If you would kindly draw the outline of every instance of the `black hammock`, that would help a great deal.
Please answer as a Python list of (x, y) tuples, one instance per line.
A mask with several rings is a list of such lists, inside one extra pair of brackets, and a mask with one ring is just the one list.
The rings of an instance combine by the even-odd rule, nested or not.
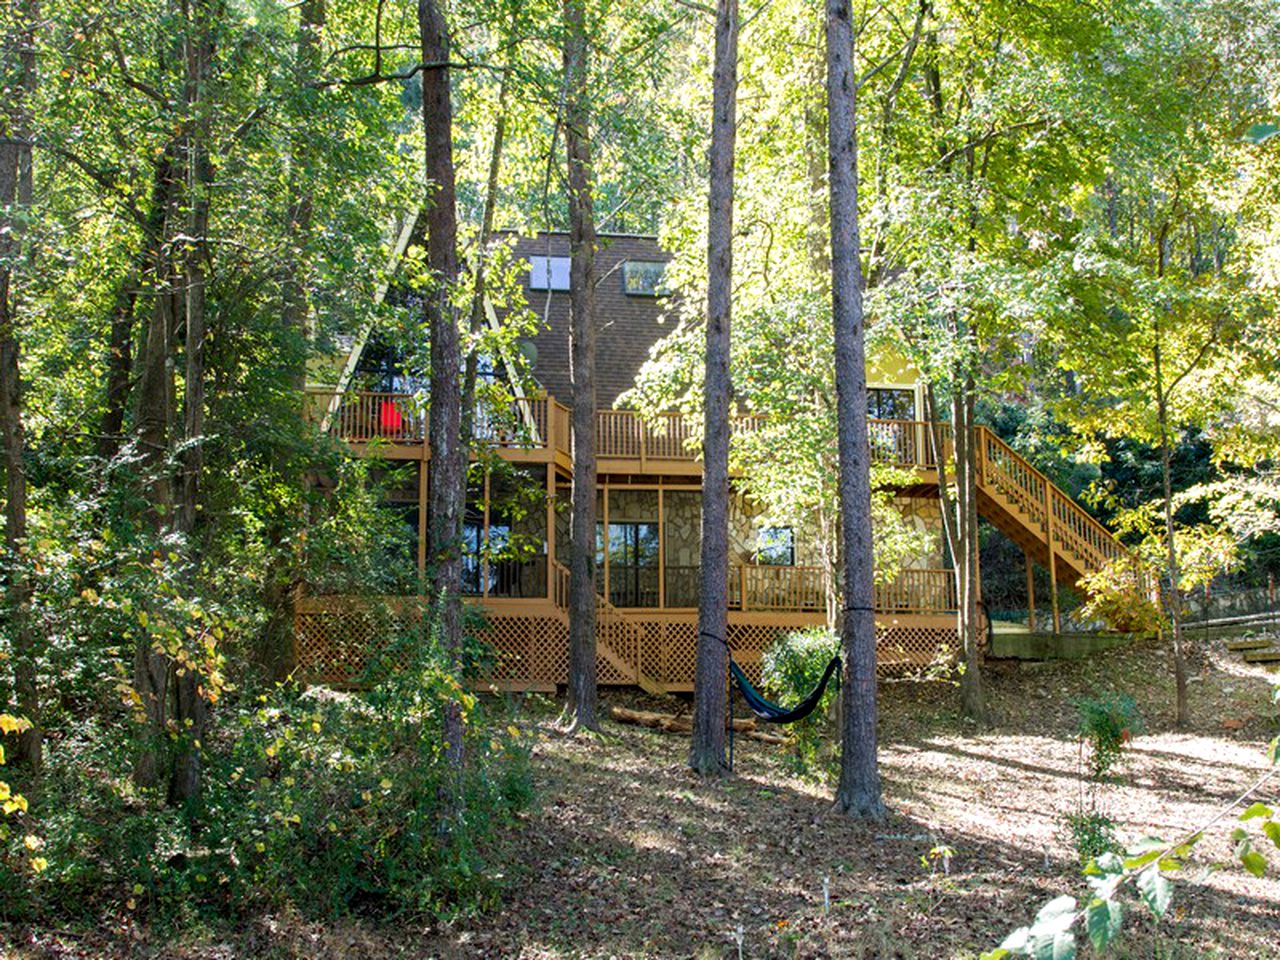
[(806, 718), (817, 708), (831, 679), (835, 676), (837, 689), (839, 685), (838, 672), (842, 662), (838, 655), (829, 661), (817, 686), (796, 706), (788, 708), (773, 703), (762, 696), (753, 686), (737, 663), (730, 656), (729, 667), (732, 678), (748, 707), (757, 718), (765, 722), (777, 724), (790, 724)]

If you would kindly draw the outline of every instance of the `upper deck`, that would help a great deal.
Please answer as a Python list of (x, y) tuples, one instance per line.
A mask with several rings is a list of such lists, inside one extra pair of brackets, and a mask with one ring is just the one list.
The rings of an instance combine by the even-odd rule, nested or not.
[[(424, 401), (414, 394), (309, 389), (311, 414), (333, 434), (363, 455), (374, 451), (388, 459), (425, 460), (431, 456), (426, 442), (427, 412)], [(628, 410), (601, 410), (596, 412), (597, 440), (597, 469), (600, 474), (700, 477), (703, 473), (695, 419), (681, 413), (664, 413), (650, 419)], [(512, 462), (557, 464), (567, 470), (571, 464), (572, 435), (570, 409), (551, 396), (515, 400), (507, 410), (477, 415), (477, 439)], [(936, 481), (937, 461), (929, 423), (916, 420), (869, 419), (872, 459), (881, 464), (922, 472), (921, 482)], [(766, 424), (763, 415), (735, 415), (732, 427), (735, 434), (755, 432)], [(941, 424), (945, 436), (950, 425)]]

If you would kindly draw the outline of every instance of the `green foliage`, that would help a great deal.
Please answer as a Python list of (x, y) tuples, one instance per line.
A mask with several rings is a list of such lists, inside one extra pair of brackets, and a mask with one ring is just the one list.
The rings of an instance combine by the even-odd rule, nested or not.
[[(5, 886), (5, 912), (36, 917), (70, 913), (90, 919), (110, 904), (162, 922), (188, 921), (195, 915), (233, 919), (257, 907), (291, 907), (306, 916), (406, 913), (440, 915), (489, 905), (500, 888), (503, 870), (485, 859), (484, 845), (498, 827), (531, 799), (528, 739), (504, 714), (501, 703), (483, 704), (462, 690), (429, 632), (407, 632), (387, 646), (387, 661), (395, 663), (369, 691), (349, 694), (281, 685), (224, 703), (217, 741), (210, 745), (201, 799), (188, 809), (162, 806), (134, 790), (125, 775), (134, 743), (106, 735), (96, 723), (77, 728), (51, 760), (41, 805), (48, 868), (34, 884)], [(443, 707), (449, 700), (460, 700), (468, 718), (463, 809), (455, 816), (444, 804), (454, 770), (443, 755)]]
[[(840, 637), (824, 628), (815, 627), (785, 634), (762, 655), (762, 675), (764, 691), (775, 701), (786, 704), (798, 703), (817, 686), (829, 661), (841, 653)], [(808, 717), (787, 727), (788, 742), (786, 755), (792, 770), (803, 776), (820, 777), (828, 774), (835, 759), (837, 739), (829, 715), (837, 694), (837, 684), (830, 683), (817, 709)]]
[(1081, 863), (1085, 863), (1105, 853), (1116, 851), (1119, 847), (1115, 832), (1115, 822), (1110, 816), (1096, 809), (1087, 809), (1066, 814), (1063, 819), (1073, 847), (1079, 856)]
[(1096, 781), (1104, 780), (1121, 757), (1134, 736), (1143, 732), (1142, 720), (1132, 696), (1118, 693), (1107, 693), (1094, 698), (1083, 698), (1072, 701), (1079, 714), (1079, 733), (1083, 749), (1087, 749), (1086, 761), (1090, 777)]

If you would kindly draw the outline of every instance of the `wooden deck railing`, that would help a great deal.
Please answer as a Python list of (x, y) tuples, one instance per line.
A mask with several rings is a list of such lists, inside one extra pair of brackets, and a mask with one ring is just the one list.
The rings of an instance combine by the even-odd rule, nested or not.
[[(423, 399), (413, 394), (369, 391), (348, 391), (340, 395), (331, 390), (311, 389), (308, 393), (308, 410), (336, 436), (351, 443), (366, 443), (377, 440), (398, 444), (422, 444), (427, 438), (427, 406)], [(478, 403), (474, 420), (477, 439), (494, 447), (505, 449), (569, 448), (569, 409), (550, 398), (517, 398), (500, 410)]]
[[(425, 403), (414, 394), (368, 391), (348, 391), (340, 396), (332, 390), (310, 389), (308, 409), (338, 437), (353, 443), (366, 443), (376, 439), (394, 443), (421, 443), (426, 439), (427, 415)], [(651, 423), (634, 411), (604, 410), (597, 412), (597, 454), (600, 458), (690, 462), (699, 459), (701, 453), (691, 441), (698, 435), (694, 419), (682, 413), (664, 413)], [(571, 446), (571, 410), (551, 397), (516, 399), (503, 411), (477, 411), (477, 437), (498, 448), (533, 449), (546, 448), (568, 452)], [(869, 429), (872, 456), (876, 461), (896, 466), (930, 468), (937, 466), (932, 433), (927, 422), (908, 420), (870, 420)], [(735, 436), (760, 430), (766, 422), (761, 414), (735, 416), (732, 427)]]
[(958, 603), (954, 571), (934, 568), (920, 569), (909, 568), (901, 570), (893, 582), (875, 585), (875, 606), (877, 611), (907, 613), (927, 613), (958, 610)]
[(1023, 516), (1024, 522), (1038, 533), (1051, 550), (1066, 550), (1075, 556), (1082, 572), (1094, 572), (1125, 553), (1125, 548), (1106, 528), (1026, 460), (985, 426), (977, 426), (976, 433), (978, 444), (978, 471), (982, 483), (1004, 496)]
[[(827, 608), (822, 569), (814, 566), (735, 564), (729, 570), (728, 605), (731, 610), (758, 612), (823, 612)], [(954, 572), (946, 569), (904, 569), (893, 582), (875, 586), (875, 607), (878, 613), (947, 613), (957, 609)], [(698, 568), (680, 567), (681, 580), (691, 587), (674, 600), (669, 596), (664, 609), (695, 609), (697, 605)], [(553, 567), (553, 599), (557, 607), (567, 611), (569, 592), (569, 569), (557, 561)], [(636, 609), (601, 596), (598, 602), (615, 610)], [(655, 603), (641, 605), (640, 609), (659, 609)]]

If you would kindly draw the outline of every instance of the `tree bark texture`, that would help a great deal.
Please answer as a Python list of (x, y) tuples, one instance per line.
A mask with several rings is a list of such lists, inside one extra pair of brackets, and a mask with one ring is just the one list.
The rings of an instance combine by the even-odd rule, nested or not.
[(0, 433), (6, 477), (4, 582), (14, 667), (14, 689), (17, 711), (31, 723), (30, 728), (18, 736), (16, 759), (37, 771), (42, 762), (42, 737), (38, 677), (38, 649), (29, 616), (32, 583), (24, 554), (27, 536), (27, 493), (18, 314), (15, 268), (25, 256), (21, 240), (33, 199), (32, 102), (36, 91), (37, 73), (35, 38), (39, 12), (36, 0), (22, 0), (11, 5), (12, 21), (6, 26), (0, 51), (0, 87), (6, 88), (0, 121), (0, 221)]
[(595, 282), (595, 236), (590, 134), (589, 49), (585, 18), (585, 0), (565, 0), (564, 13), (566, 30), (563, 57), (566, 91), (564, 124), (569, 184), (572, 425), (573, 429), (572, 454), (573, 470), (570, 557), (568, 720), (571, 727), (598, 729), (596, 645), (597, 597), (595, 583), (596, 532), (596, 400), (595, 373), (596, 337)]
[[(210, 198), (214, 177), (210, 152), (211, 118), (208, 90), (212, 69), (218, 0), (192, 0), (188, 9), (188, 34), (185, 46), (186, 80), (185, 86), (186, 126), (185, 150), (187, 189), (186, 249), (183, 260), (183, 280), (185, 297), (184, 388), (180, 491), (174, 517), (174, 529), (186, 543), (190, 576), (194, 577), (199, 553), (196, 543), (204, 468), (208, 264), (210, 260), (209, 236)], [(194, 668), (177, 666), (174, 671), (174, 711), (177, 735), (169, 785), (169, 802), (184, 803), (195, 799), (199, 792), (201, 776), (201, 748), (207, 720), (207, 705), (201, 690), (200, 676)]]
[[(430, 522), (428, 533), (428, 553), (440, 638), (456, 672), (460, 673), (463, 638), (461, 599), (461, 526), (465, 507), (467, 454), (461, 432), (461, 347), (458, 317), (452, 299), (458, 276), (456, 194), (452, 139), (452, 110), (448, 26), (441, 0), (418, 0), (421, 63), (433, 65), (423, 70), (423, 127), (428, 198), (426, 202), (427, 260), (433, 286), (425, 300), (425, 320), (430, 339), (431, 392), (428, 430), (431, 449)], [(458, 776), (451, 800), (455, 812), (461, 812), (464, 721), (460, 702), (452, 701), (445, 706), (446, 760)]]
[(727, 642), (729, 465), (731, 380), (730, 375), (730, 339), (732, 304), (732, 252), (736, 115), (738, 0), (718, 0), (716, 20), (709, 189), (707, 326), (705, 343), (702, 531), (701, 536), (699, 622), (695, 676), (694, 721), (689, 764), (699, 775), (718, 775), (725, 767), (726, 712), (728, 647)]
[(853, 30), (849, 0), (826, 0), (827, 85), (831, 219), (832, 301), (836, 372), (842, 542), (844, 549), (844, 612), (841, 631), (844, 656), (842, 754), (837, 804), (845, 813), (860, 818), (879, 819), (885, 815), (877, 760), (876, 645), (873, 603), (874, 567), (871, 521), (870, 464), (861, 271), (859, 245), (855, 83), (853, 72)]

